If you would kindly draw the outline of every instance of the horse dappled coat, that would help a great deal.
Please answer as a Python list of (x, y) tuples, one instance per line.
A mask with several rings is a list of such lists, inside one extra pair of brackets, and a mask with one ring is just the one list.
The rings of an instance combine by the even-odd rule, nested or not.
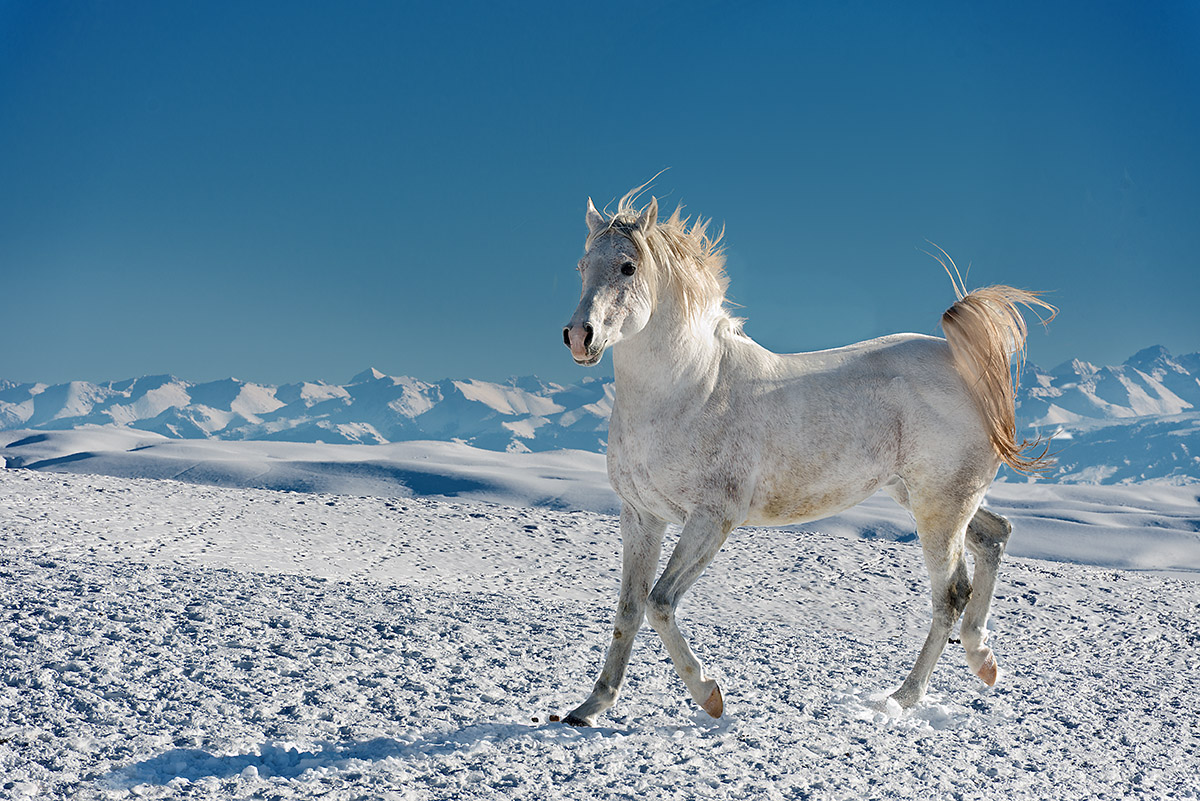
[[(613, 348), (615, 391), (607, 454), (610, 481), (622, 501), (623, 571), (614, 629), (601, 672), (589, 697), (565, 718), (573, 725), (590, 725), (616, 701), (636, 633), (647, 615), (694, 700), (714, 718), (724, 711), (721, 690), (705, 673), (676, 624), (676, 605), (717, 553), (732, 530), (740, 526), (797, 524), (830, 516), (884, 490), (912, 512), (932, 583), (933, 624), (914, 666), (893, 697), (906, 708), (920, 701), (958, 617), (969, 667), (986, 683), (995, 683), (999, 672), (985, 632), (998, 566), (1011, 529), (1007, 520), (979, 506), (1001, 463), (1032, 472), (1046, 465), (1045, 452), (1029, 458), (1016, 440), (1011, 356), (1023, 352), (1027, 328), (1016, 304), (1055, 310), (1032, 293), (1000, 285), (970, 292), (955, 281), (957, 301), (942, 317), (946, 339), (914, 334), (896, 334), (831, 350), (783, 355), (768, 351), (746, 336), (725, 307), (726, 278), (722, 253), (703, 220), (689, 226), (679, 211), (659, 222), (656, 199), (637, 209), (638, 188), (622, 198), (612, 217), (597, 212), (589, 198), (581, 300), (563, 336), (577, 364), (596, 365), (607, 348)], [(666, 527), (671, 522), (683, 528), (662, 575), (653, 580)], [(968, 575), (965, 549), (975, 556), (974, 574)]]

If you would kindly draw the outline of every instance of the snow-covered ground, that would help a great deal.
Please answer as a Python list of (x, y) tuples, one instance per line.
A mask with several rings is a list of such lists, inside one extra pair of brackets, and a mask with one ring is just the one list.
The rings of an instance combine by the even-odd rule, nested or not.
[[(939, 663), (928, 700), (910, 712), (889, 711), (875, 702), (902, 681), (926, 632), (929, 608), (924, 567), (906, 515), (881, 498), (829, 521), (791, 529), (739, 529), (681, 608), (681, 623), (725, 692), (726, 715), (714, 722), (692, 705), (652, 630), (639, 634), (628, 684), (618, 706), (591, 731), (545, 722), (587, 695), (606, 643), (619, 576), (619, 532), (603, 488), (603, 459), (593, 454), (496, 454), (494, 463), (461, 446), (407, 444), (343, 452), (329, 445), (274, 451), (259, 443), (218, 443), (222, 453), (169, 451), (199, 443), (46, 440), (3, 449), (6, 460), (40, 468), (0, 470), (0, 571), (8, 588), (0, 612), (0, 797), (29, 798), (1035, 798), (1200, 797), (1200, 582), (1200, 510), (1196, 487), (996, 485), (988, 502), (1016, 522), (1011, 555), (1002, 568), (991, 627), (1004, 678), (990, 690), (972, 677), (955, 645)], [(287, 487), (283, 477), (305, 476), (311, 483)], [(183, 483), (164, 476), (172, 458)]]
[[(333, 445), (284, 442), (238, 442), (170, 439), (153, 433), (110, 427), (94, 427), (65, 431), (0, 431), (0, 463), (39, 471), (166, 479), (234, 488), (252, 488), (384, 497), (438, 497), (490, 502), (511, 506), (616, 513), (620, 505), (607, 480), (604, 455), (582, 451), (503, 453), (450, 442), (411, 442), (382, 445)], [(1200, 485), (1153, 483), (1113, 486), (1043, 483), (1034, 484), (997, 482), (989, 494), (988, 505), (1012, 519), (1020, 534), (1009, 544), (1012, 555), (1173, 574), (1200, 579)], [(910, 515), (882, 493), (858, 507), (818, 524), (821, 531), (885, 540), (910, 540), (916, 535)]]

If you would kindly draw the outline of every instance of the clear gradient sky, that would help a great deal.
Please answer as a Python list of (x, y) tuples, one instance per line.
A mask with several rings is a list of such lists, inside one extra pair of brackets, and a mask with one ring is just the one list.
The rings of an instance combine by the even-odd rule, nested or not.
[(1200, 348), (1200, 2), (966, 3), (653, 3), (73, 2), (0, 0), (0, 378), (21, 381), (103, 380), (166, 372), (197, 381), (230, 376), (271, 383), (318, 378), (340, 383), (367, 366), (428, 379), (535, 374), (560, 381), (582, 378), (560, 340), (575, 303), (587, 196), (601, 206), (665, 167), (654, 194), (726, 224), (732, 290), (751, 335), (776, 351), (820, 349), (899, 330), (933, 333), (953, 291), (939, 266), (918, 250), (928, 237), (972, 269), (969, 282), (1052, 290), (1063, 312), (1047, 334), (1033, 333), (1029, 358), (1046, 367), (1072, 357), (1112, 364), (1153, 343), (1181, 353)]

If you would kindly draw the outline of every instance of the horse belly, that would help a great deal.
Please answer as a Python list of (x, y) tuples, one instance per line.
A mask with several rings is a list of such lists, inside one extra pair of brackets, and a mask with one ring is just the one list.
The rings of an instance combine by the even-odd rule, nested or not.
[(783, 471), (762, 478), (754, 493), (746, 524), (772, 526), (805, 523), (831, 516), (856, 505), (867, 499), (886, 483), (889, 476), (883, 475), (883, 471), (858, 472), (834, 477), (826, 476), (817, 481), (808, 480), (808, 475)]

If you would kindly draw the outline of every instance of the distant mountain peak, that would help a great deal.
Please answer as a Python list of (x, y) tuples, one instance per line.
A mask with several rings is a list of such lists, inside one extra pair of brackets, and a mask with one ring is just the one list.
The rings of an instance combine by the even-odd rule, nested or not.
[(352, 377), (349, 382), (351, 385), (379, 381), (390, 377), (373, 367), (372, 366)]
[(1169, 350), (1165, 346), (1159, 345), (1152, 345), (1137, 352), (1126, 361), (1126, 363), (1134, 362), (1142, 360), (1163, 357), (1171, 357)]
[(1155, 345), (1140, 350), (1128, 359), (1124, 364), (1143, 370), (1150, 368), (1168, 368), (1178, 371), (1182, 369), (1165, 346)]
[(1049, 374), (1057, 378), (1064, 378), (1073, 376), (1085, 379), (1098, 373), (1102, 369), (1082, 359), (1075, 358), (1064, 362), (1053, 369)]

